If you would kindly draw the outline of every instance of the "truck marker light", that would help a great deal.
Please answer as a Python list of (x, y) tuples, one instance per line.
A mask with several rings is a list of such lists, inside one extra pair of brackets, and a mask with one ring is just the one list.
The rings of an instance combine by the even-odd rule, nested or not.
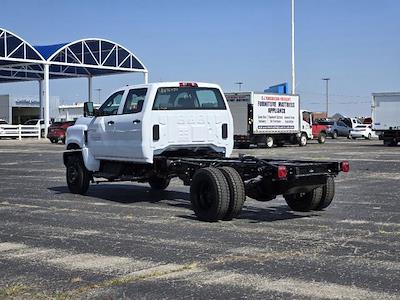
[(193, 82), (180, 82), (179, 85), (181, 87), (198, 87), (198, 84)]
[(287, 177), (287, 170), (286, 166), (278, 166), (277, 175), (279, 180), (280, 179), (286, 179)]
[(342, 172), (349, 172), (350, 168), (350, 166), (348, 161), (344, 161), (340, 163), (340, 168)]

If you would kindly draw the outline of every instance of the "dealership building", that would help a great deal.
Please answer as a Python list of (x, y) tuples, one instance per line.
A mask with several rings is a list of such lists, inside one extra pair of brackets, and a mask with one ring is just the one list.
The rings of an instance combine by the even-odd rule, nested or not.
[[(20, 96), (8, 94), (4, 95), (0, 95), (0, 119), (4, 119), (10, 124), (22, 124), (26, 121), (30, 119), (35, 119), (44, 114), (42, 113), (40, 106), (40, 100), (38, 95), (34, 96)], [(57, 119), (59, 115), (59, 108), (60, 98), (57, 96), (50, 96), (49, 109), (49, 113), (50, 119)]]

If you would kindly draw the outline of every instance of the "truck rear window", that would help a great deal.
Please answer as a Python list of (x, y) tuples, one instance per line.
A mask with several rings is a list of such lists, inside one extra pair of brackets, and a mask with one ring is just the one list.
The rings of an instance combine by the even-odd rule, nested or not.
[(153, 110), (205, 110), (214, 109), (225, 110), (226, 108), (223, 98), (219, 90), (214, 88), (188, 87), (163, 87), (158, 89), (153, 106)]

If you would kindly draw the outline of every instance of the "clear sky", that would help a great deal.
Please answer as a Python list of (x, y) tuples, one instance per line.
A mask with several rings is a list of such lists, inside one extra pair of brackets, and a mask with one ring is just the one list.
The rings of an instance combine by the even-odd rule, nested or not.
[[(107, 1), (80, 0), (56, 1), (0, 0), (0, 27), (10, 30), (34, 45), (54, 44), (92, 37), (106, 38), (121, 44), (131, 50), (148, 68), (150, 81), (170, 81), (189, 80), (219, 83), (226, 91), (237, 90), (236, 81), (244, 82), (242, 90), (261, 91), (268, 86), (291, 80), (290, 15), (290, 0), (209, 0)], [(302, 107), (317, 111), (325, 110), (325, 86), (322, 77), (330, 77), (330, 113), (339, 112), (349, 115), (370, 115), (371, 92), (400, 91), (400, 0), (296, 0), (296, 40), (297, 92), (301, 95)], [(49, 93), (61, 96), (65, 103), (85, 100), (87, 80), (74, 79), (70, 80), (52, 80)], [(143, 76), (130, 74), (95, 78), (93, 84), (94, 89), (101, 88), (101, 99), (119, 86), (143, 82)], [(37, 83), (0, 84), (0, 94), (9, 93), (24, 95), (35, 95), (38, 90)], [(99, 99), (96, 91), (93, 98)]]

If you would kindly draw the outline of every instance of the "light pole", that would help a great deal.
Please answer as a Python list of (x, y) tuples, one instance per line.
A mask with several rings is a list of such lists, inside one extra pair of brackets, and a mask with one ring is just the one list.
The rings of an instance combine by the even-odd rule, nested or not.
[(98, 91), (98, 102), (100, 105), (100, 98), (101, 90), (103, 89), (99, 88), (98, 88), (94, 90)]
[(291, 93), (294, 94), (296, 93), (296, 83), (295, 64), (295, 0), (292, 0), (291, 3), (291, 13), (292, 11), (291, 18), (291, 49), (292, 69), (292, 86)]
[(327, 119), (329, 115), (328, 116), (329, 102), (329, 82), (330, 78), (322, 78), (326, 83), (326, 111)]
[(243, 83), (244, 82), (235, 82), (235, 85), (236, 83), (239, 87), (239, 93), (241, 91), (241, 87)]

